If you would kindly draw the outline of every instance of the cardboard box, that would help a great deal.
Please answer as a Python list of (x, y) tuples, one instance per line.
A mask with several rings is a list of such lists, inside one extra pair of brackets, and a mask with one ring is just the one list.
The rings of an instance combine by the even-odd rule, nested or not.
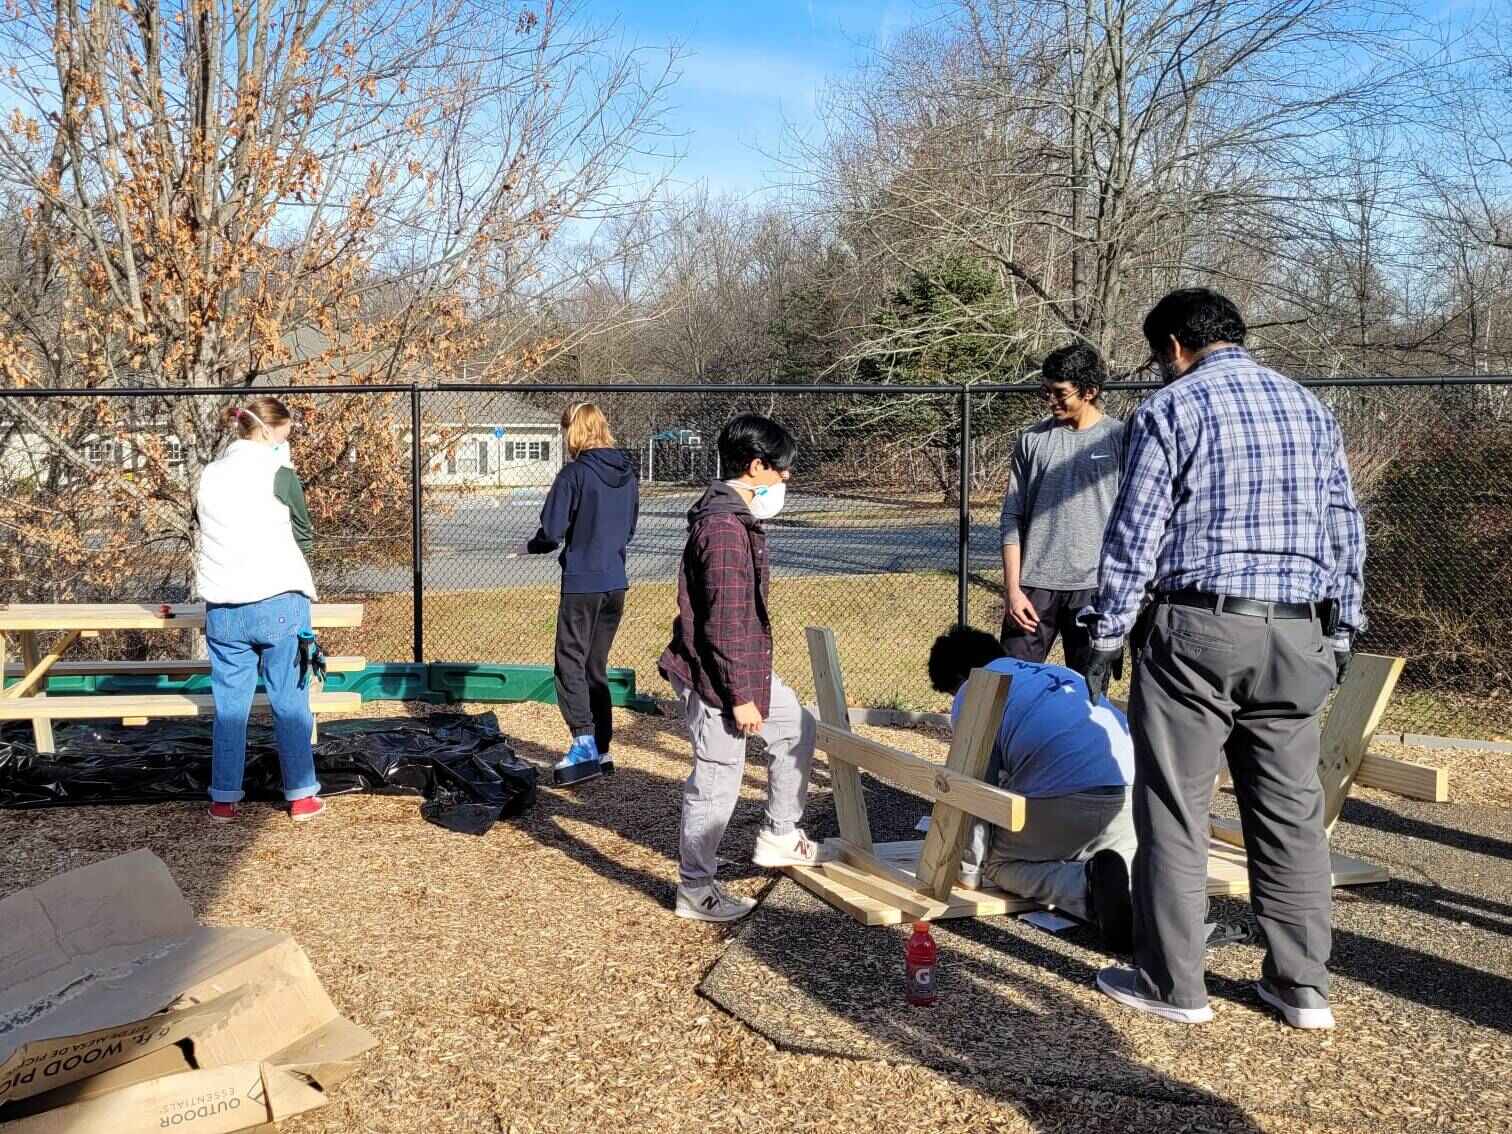
[(233, 1134), (321, 1107), (327, 1099), (316, 1081), (302, 1069), (282, 1068), (266, 1063), (243, 1063), (210, 1070), (198, 1070), (154, 1078), (6, 1124), (6, 1134), (78, 1134), (85, 1131), (108, 1131), (112, 1134), (157, 1134), (168, 1129), (202, 1134)]
[[(375, 1043), (364, 1030), (341, 1017), (320, 984), (306, 955), (286, 933), (200, 926), (162, 862), (149, 852), (138, 851), (60, 875), (41, 885), (0, 900), (0, 1121), (49, 1108), (76, 1109), (110, 1093), (235, 1066), (273, 1066), (280, 1085), (292, 1067), (319, 1067), (317, 1094), (356, 1070), (352, 1060)], [(179, 1081), (162, 1096), (143, 1091), (131, 1094), (153, 1106), (190, 1088)], [(193, 1121), (252, 1112), (239, 1103)], [(306, 1097), (292, 1089), (274, 1097)]]

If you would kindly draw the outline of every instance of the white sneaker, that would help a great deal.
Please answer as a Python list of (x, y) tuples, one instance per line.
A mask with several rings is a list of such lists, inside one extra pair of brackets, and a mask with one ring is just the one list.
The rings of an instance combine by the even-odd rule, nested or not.
[(779, 835), (763, 830), (758, 834), (752, 861), (755, 865), (763, 867), (811, 866), (836, 860), (837, 854), (833, 849), (814, 843), (799, 827), (786, 834)]
[(677, 888), (675, 913), (678, 917), (709, 922), (728, 922), (737, 920), (749, 914), (756, 905), (755, 899), (740, 897), (728, 893), (718, 881), (712, 881), (705, 885), (691, 886), (680, 883)]
[(1286, 1023), (1295, 1028), (1325, 1030), (1335, 1027), (1335, 1019), (1326, 998), (1312, 988), (1281, 989), (1262, 979), (1255, 986), (1260, 999), (1279, 1013)]

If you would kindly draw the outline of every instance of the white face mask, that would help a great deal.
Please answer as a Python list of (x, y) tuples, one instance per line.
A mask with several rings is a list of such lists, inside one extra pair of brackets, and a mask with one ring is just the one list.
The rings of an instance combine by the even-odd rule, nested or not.
[(753, 515), (760, 520), (768, 520), (779, 514), (785, 504), (786, 482), (780, 481), (772, 485), (757, 486), (731, 481), (730, 483), (746, 490), (753, 494), (748, 506)]

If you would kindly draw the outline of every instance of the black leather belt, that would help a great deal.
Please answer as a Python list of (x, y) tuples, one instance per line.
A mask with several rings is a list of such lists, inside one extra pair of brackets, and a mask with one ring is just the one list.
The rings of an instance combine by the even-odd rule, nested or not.
[(1194, 607), (1214, 612), (1265, 618), (1288, 619), (1311, 619), (1318, 616), (1317, 604), (1272, 602), (1241, 597), (1216, 595), (1194, 590), (1184, 590), (1156, 595), (1156, 600), (1178, 605)]

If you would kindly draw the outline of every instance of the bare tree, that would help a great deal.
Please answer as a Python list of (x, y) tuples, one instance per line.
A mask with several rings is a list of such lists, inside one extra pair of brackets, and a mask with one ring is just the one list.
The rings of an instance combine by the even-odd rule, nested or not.
[(1014, 308), (1033, 314), (1022, 329), (1034, 344), (1069, 332), (1136, 363), (1142, 356), (1128, 326), (1130, 311), (1181, 279), (1234, 277), (1239, 284), (1265, 284), (1248, 276), (1318, 231), (1320, 210), (1332, 193), (1342, 131), (1380, 118), (1396, 73), (1371, 62), (1396, 31), (1381, 5), (1340, 0), (959, 0), (947, 22), (909, 35), (833, 96), (827, 136), (801, 158), (819, 171), (811, 186), (870, 271), (892, 277), (945, 250), (969, 251), (996, 266)]
[[(20, 207), (16, 265), (0, 295), (0, 363), (7, 383), (101, 389), (140, 384), (236, 388), (258, 382), (450, 375), (462, 359), (483, 357), (488, 377), (504, 379), (537, 367), (563, 345), (541, 313), (572, 279), (549, 254), (567, 234), (636, 206), (625, 194), (626, 171), (654, 138), (669, 66), (591, 26), (571, 2), (508, 5), (482, 0), (290, 0), (8, 0), (0, 90), (11, 113), (0, 134), (0, 186)], [(98, 471), (79, 446), (84, 437), (130, 432), (115, 403), (8, 402), (5, 416), (46, 441), (58, 472), (49, 479), (56, 491), (96, 494), (90, 514), (123, 508), (182, 538), (197, 473), (221, 441), (215, 398), (146, 407), (183, 446), (181, 470), (150, 459), (142, 469)], [(308, 451), (311, 465), (347, 488), (394, 483), (403, 470), (353, 465), (352, 437), (371, 424), (353, 404), (346, 431), (325, 411), (331, 453)], [(357, 453), (379, 458), (385, 446), (371, 443)]]

